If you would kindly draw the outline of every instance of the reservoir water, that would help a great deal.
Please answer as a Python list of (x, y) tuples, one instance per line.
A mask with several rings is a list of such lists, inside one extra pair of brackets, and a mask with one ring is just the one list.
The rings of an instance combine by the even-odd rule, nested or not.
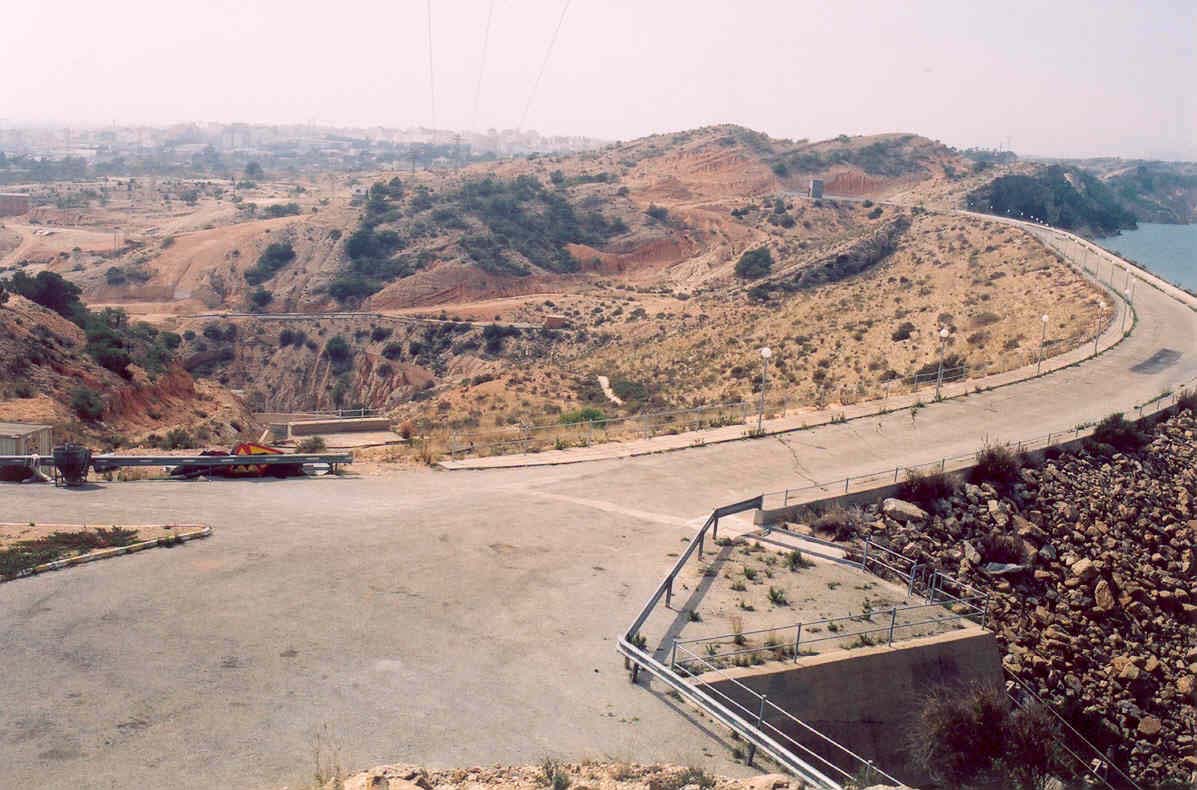
[(1123, 231), (1121, 235), (1096, 240), (1098, 244), (1133, 261), (1157, 275), (1185, 289), (1197, 292), (1197, 224), (1178, 225), (1172, 224), (1140, 223), (1137, 230)]

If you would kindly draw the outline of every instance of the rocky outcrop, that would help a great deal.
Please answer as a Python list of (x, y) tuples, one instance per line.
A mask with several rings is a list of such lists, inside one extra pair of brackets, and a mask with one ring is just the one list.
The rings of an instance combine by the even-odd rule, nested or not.
[[(136, 365), (130, 364), (125, 377), (101, 366), (88, 352), (85, 331), (60, 315), (15, 294), (0, 309), (0, 420), (51, 424), (58, 440), (70, 437), (91, 444), (136, 443), (152, 433), (164, 434), (174, 429), (184, 430), (199, 443), (228, 443), (253, 425), (252, 415), (240, 399), (216, 382), (194, 380), (185, 370), (172, 364), (153, 377)], [(82, 420), (71, 405), (74, 394), (80, 387), (93, 392), (104, 406), (97, 419)]]
[[(990, 624), (1004, 649), (1003, 665), (1130, 769), (1135, 777), (1149, 783), (1176, 776), (1197, 780), (1197, 696), (1197, 420), (1187, 411), (1156, 425), (1150, 444), (1139, 453), (1105, 455), (1097, 449), (1054, 456), (1038, 466), (1024, 466), (1019, 481), (1003, 494), (988, 484), (966, 484), (924, 521), (896, 517), (892, 505), (870, 507), (872, 540), (991, 591)], [(990, 565), (1007, 569), (999, 574), (985, 572)]]
[(912, 224), (907, 215), (899, 215), (886, 222), (876, 229), (820, 260), (783, 272), (761, 283), (756, 287), (771, 291), (793, 292), (841, 281), (864, 272), (881, 263), (897, 249), (899, 241)]

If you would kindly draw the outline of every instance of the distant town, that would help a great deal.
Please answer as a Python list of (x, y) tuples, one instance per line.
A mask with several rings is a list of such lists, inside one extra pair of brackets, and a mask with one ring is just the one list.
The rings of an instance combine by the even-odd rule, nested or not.
[(227, 173), (240, 171), (252, 161), (274, 172), (296, 174), (326, 171), (364, 170), (385, 166), (451, 166), (521, 155), (571, 153), (598, 147), (605, 141), (577, 136), (544, 136), (533, 130), (508, 129), (473, 132), (426, 128), (340, 127), (309, 125), (262, 125), (239, 123), (189, 123), (166, 126), (124, 126), (84, 127), (13, 125), (0, 126), (0, 183), (10, 184), (101, 175)]

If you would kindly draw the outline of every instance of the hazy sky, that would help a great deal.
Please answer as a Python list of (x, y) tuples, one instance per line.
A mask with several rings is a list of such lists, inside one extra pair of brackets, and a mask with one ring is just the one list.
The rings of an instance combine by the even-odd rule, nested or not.
[[(840, 134), (910, 130), (959, 146), (1011, 144), (1019, 153), (1064, 156), (1125, 155), (1197, 159), (1197, 1), (915, 2), (697, 0), (572, 0), (523, 126), (541, 131), (619, 139), (719, 122), (735, 122), (782, 137), (819, 139)], [(406, 126), (436, 124), (439, 128), (517, 127), (566, 0), (431, 0), (431, 43), (436, 105), (430, 100), (428, 14), (426, 0), (191, 0), (32, 0), (6, 3), (0, 22), (0, 58), (8, 74), (0, 83), (0, 122), (153, 123), (193, 120)], [(488, 12), (494, 6), (481, 85), (477, 91)]]

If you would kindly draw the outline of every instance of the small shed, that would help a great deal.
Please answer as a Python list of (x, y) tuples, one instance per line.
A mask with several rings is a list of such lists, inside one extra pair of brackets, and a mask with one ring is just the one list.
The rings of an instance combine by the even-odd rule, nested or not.
[(0, 422), (0, 455), (50, 455), (53, 450), (52, 426), (28, 424)]
[(824, 197), (824, 180), (817, 178), (811, 178), (809, 182), (809, 188), (808, 193), (809, 197), (817, 199)]

